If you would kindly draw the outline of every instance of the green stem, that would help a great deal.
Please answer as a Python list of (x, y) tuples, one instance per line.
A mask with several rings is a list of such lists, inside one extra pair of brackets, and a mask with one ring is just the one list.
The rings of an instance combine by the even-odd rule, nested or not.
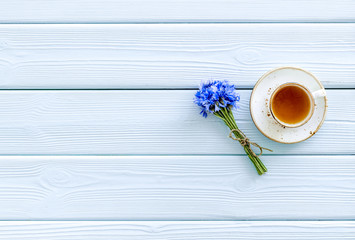
[[(235, 121), (232, 111), (225, 108), (221, 108), (221, 110), (216, 112), (215, 115), (224, 121), (226, 125), (231, 129), (229, 130), (238, 129), (239, 129)], [(252, 151), (250, 145), (244, 145), (244, 150), (255, 167), (259, 175), (261, 175), (267, 172), (267, 168), (265, 166), (261, 161), (258, 156), (255, 156)], [(235, 132), (234, 131), (234, 135), (238, 138), (244, 139), (243, 138), (245, 137), (240, 134), (241, 133)]]

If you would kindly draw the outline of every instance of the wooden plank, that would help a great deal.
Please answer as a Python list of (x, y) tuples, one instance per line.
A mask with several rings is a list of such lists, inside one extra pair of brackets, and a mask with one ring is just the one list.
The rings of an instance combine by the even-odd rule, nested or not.
[(285, 222), (263, 222), (259, 221), (253, 222), (234, 222), (228, 221), (208, 222), (204, 221), (200, 222), (190, 221), (183, 222), (171, 221), (166, 222), (156, 221), (132, 221), (128, 222), (106, 221), (94, 221), (74, 222), (70, 221), (48, 222), (44, 221), (34, 222), (24, 222), (0, 222), (0, 239), (9, 240), (95, 240), (103, 239), (118, 240), (154, 239), (177, 240), (184, 240), (188, 239), (195, 240), (215, 239), (228, 240), (234, 239), (253, 240), (272, 240), (279, 239), (298, 240), (307, 239), (327, 240), (352, 239), (355, 235), (355, 223), (346, 221), (338, 222), (326, 221), (318, 222), (314, 221), (298, 222), (293, 221)]
[[(244, 154), (238, 143), (228, 138), (229, 129), (217, 118), (212, 116), (206, 119), (199, 115), (199, 109), (192, 101), (195, 90), (157, 90), (113, 91), (0, 91), (0, 154), (7, 154)], [(241, 96), (240, 110), (235, 114), (239, 127), (245, 132), (247, 136), (265, 147), (273, 149), (275, 154), (355, 154), (355, 147), (355, 90), (328, 90), (329, 109), (325, 123), (317, 134), (305, 142), (297, 144), (287, 145), (274, 142), (266, 138), (257, 130), (252, 121), (249, 112), (249, 102), (250, 90), (240, 90)]]
[(325, 1), (319, 0), (301, 0), (296, 2), (291, 0), (275, 0), (266, 2), (262, 0), (247, 1), (239, 0), (225, 0), (221, 1), (215, 0), (206, 1), (198, 0), (163, 1), (157, 0), (152, 0), (148, 1), (142, 0), (78, 0), (74, 1), (66, 0), (53, 0), (49, 1), (43, 0), (30, 1), (22, 0), (2, 0), (0, 6), (0, 22), (5, 23), (108, 23), (135, 22), (285, 22), (347, 22), (355, 20), (355, 5), (353, 1), (349, 0), (340, 0), (336, 2), (329, 0)]
[(0, 220), (302, 220), (326, 220), (355, 219), (355, 174), (355, 155), (351, 156), (264, 156), (263, 160), (270, 170), (265, 176), (259, 176), (246, 156), (4, 156), (0, 157)]
[(329, 88), (355, 88), (355, 24), (174, 24), (130, 24), (58, 25), (45, 25), (11, 24), (9, 25), (0, 25), (0, 87), (12, 89), (54, 89), (137, 88), (141, 89), (152, 88), (196, 88), (200, 81), (210, 79), (227, 79), (241, 87), (251, 88), (263, 73), (273, 68), (288, 65), (301, 67), (311, 71)]

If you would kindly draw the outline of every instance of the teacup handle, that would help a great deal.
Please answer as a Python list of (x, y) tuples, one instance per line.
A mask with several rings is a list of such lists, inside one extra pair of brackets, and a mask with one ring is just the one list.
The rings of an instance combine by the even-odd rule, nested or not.
[(312, 94), (314, 98), (325, 97), (326, 95), (326, 93), (324, 89), (321, 89), (314, 92), (312, 92)]

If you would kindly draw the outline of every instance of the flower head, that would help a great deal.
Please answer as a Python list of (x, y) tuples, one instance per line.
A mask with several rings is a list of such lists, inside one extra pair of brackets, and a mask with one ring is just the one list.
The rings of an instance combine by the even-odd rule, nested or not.
[(213, 113), (218, 111), (222, 108), (231, 108), (236, 107), (236, 103), (239, 102), (240, 98), (239, 94), (235, 90), (235, 86), (227, 81), (225, 80), (223, 81), (209, 81), (201, 84), (199, 89), (195, 95), (194, 101), (201, 109), (201, 114), (206, 118), (208, 113)]

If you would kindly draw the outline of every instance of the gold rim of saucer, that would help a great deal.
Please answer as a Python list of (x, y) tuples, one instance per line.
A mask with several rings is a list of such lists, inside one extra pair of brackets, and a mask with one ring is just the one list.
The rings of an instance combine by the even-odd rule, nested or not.
[(313, 136), (316, 132), (317, 133), (321, 126), (323, 125), (327, 111), (328, 106), (327, 102), (327, 98), (325, 95), (324, 99), (325, 103), (325, 108), (323, 114), (322, 120), (321, 121), (318, 125), (316, 129), (311, 135), (306, 138), (299, 141), (291, 142), (283, 142), (273, 138), (269, 136), (263, 131), (259, 128), (255, 121), (252, 111), (252, 103), (254, 92), (256, 88), (263, 79), (270, 74), (276, 71), (283, 69), (293, 69), (302, 71), (312, 76), (316, 81), (320, 87), (321, 89), (325, 90), (325, 89), (321, 82), (310, 72), (298, 67), (286, 66), (282, 66), (284, 67), (279, 67), (268, 71), (261, 76), (254, 86), (250, 97), (249, 108), (250, 114), (255, 126), (263, 135), (272, 140), (283, 144), (289, 144), (298, 143), (306, 140)]

